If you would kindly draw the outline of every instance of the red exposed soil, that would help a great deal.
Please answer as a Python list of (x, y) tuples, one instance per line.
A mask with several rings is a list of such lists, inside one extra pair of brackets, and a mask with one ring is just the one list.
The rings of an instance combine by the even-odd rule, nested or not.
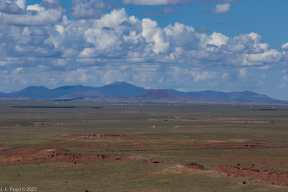
[[(5, 149), (0, 152), (0, 165), (26, 164), (32, 164), (36, 163), (40, 164), (43, 163), (64, 162), (68, 162), (76, 164), (80, 164), (87, 163), (103, 161), (113, 162), (122, 161), (137, 163), (148, 163), (157, 164), (161, 163), (170, 164), (179, 164), (179, 162), (173, 161), (167, 161), (169, 160), (161, 161), (150, 157), (140, 156), (134, 156), (123, 154), (117, 153), (119, 154), (106, 154), (84, 153), (73, 153), (67, 150), (60, 148), (31, 147), (22, 147), (20, 148), (15, 148)], [(182, 163), (182, 165), (188, 168), (197, 170), (201, 171), (206, 169), (204, 167), (195, 163)]]
[(238, 166), (232, 166), (223, 165), (219, 165), (213, 169), (227, 174), (227, 176), (236, 176), (234, 175), (245, 177), (251, 177), (253, 178), (257, 180), (255, 181), (261, 181), (270, 182), (274, 184), (287, 185), (288, 185), (288, 172), (281, 171), (273, 169), (265, 168), (242, 167)]
[(59, 148), (52, 148), (26, 147), (21, 148), (8, 149), (0, 151), (0, 165), (23, 164), (40, 163), (61, 162), (82, 163), (86, 163), (105, 160), (108, 161), (117, 161), (122, 159), (126, 155), (118, 154), (99, 154), (77, 153), (72, 153), (67, 150)]
[(226, 141), (214, 140), (207, 140), (207, 142), (212, 143), (222, 143)]
[[(123, 161), (137, 163), (150, 163), (157, 164), (161, 163), (177, 165), (171, 169), (163, 170), (154, 174), (185, 173), (199, 172), (207, 170), (206, 168), (194, 162), (192, 163), (172, 161), (165, 160), (165, 161), (144, 156), (135, 156), (123, 154), (107, 154), (85, 153), (74, 153), (62, 148), (56, 148), (48, 148), (44, 146), (36, 147), (26, 147), (12, 148), (0, 146), (0, 165), (27, 164), (40, 163), (67, 162), (79, 164), (104, 161), (113, 162)], [(208, 148), (213, 149), (243, 149), (247, 148), (257, 150), (280, 148), (271, 145), (268, 141), (253, 140), (248, 142), (237, 142), (214, 140), (192, 138), (187, 141), (182, 141), (178, 138), (159, 136), (126, 136), (110, 134), (70, 134), (61, 136), (68, 137), (65, 141), (72, 141), (80, 139), (97, 140), (99, 139), (102, 145), (89, 145), (81, 146), (81, 148), (108, 148), (102, 140), (115, 140), (132, 141), (134, 142), (121, 143), (116, 145), (120, 145), (135, 147), (139, 150), (134, 151), (146, 150), (147, 146), (170, 146), (177, 147), (181, 150), (185, 148), (198, 149)], [(253, 177), (256, 181), (267, 182), (283, 185), (288, 185), (288, 172), (279, 171), (274, 169), (233, 166), (219, 165), (213, 169), (229, 176)], [(169, 140), (170, 144), (157, 144), (149, 141), (147, 144), (147, 141), (152, 139), (158, 139)]]
[(12, 148), (10, 147), (6, 147), (0, 146), (0, 152), (2, 150)]
[[(64, 162), (68, 162), (78, 164), (105, 161), (111, 162), (124, 161), (136, 163), (150, 163), (157, 164), (161, 163), (170, 164), (179, 164), (185, 167), (180, 167), (173, 169), (160, 172), (162, 173), (179, 172), (183, 173), (203, 171), (208, 170), (204, 167), (194, 162), (192, 163), (172, 161), (163, 161), (155, 159), (150, 157), (140, 156), (134, 156), (122, 154), (106, 154), (84, 153), (73, 153), (65, 149), (59, 148), (31, 147), (10, 148), (6, 147), (0, 147), (0, 165), (26, 164), (41, 163)], [(220, 165), (216, 167), (215, 166), (214, 170), (221, 172), (228, 176), (235, 176), (252, 177), (257, 181), (266, 182), (270, 182), (276, 184), (284, 185), (288, 185), (288, 172), (285, 172), (273, 169), (266, 168), (262, 168), (246, 167), (234, 166)]]

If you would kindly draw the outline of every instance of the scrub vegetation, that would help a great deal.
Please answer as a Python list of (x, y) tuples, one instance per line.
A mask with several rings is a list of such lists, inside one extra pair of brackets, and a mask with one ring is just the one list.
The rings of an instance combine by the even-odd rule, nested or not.
[(65, 191), (69, 192), (90, 191), (182, 191), (288, 191), (288, 110), (286, 105), (216, 104), (166, 104), (132, 103), (94, 103), (74, 102), (7, 102), (0, 102), (0, 187), (37, 187), (38, 191)]

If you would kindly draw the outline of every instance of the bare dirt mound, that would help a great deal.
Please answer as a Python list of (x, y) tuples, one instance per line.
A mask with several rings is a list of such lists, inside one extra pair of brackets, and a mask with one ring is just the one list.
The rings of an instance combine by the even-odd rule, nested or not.
[(181, 164), (189, 168), (193, 168), (195, 170), (200, 170), (198, 171), (203, 170), (201, 171), (208, 170), (202, 165), (200, 165), (195, 162), (191, 162), (193, 163), (183, 163)]
[(176, 164), (171, 167), (164, 169), (160, 171), (154, 172), (150, 174), (149, 174), (145, 176), (156, 175), (165, 175), (169, 174), (167, 175), (174, 174), (185, 174), (194, 173), (198, 171), (199, 171), (201, 170), (186, 167), (186, 166), (180, 164)]
[(190, 163), (184, 162), (186, 163), (173, 162), (169, 162), (165, 161), (167, 162), (163, 162), (161, 163), (171, 164), (172, 166), (166, 168), (159, 171), (150, 173), (150, 174), (145, 175), (141, 176), (144, 177), (154, 175), (163, 175), (180, 174), (193, 174), (207, 171), (209, 169), (207, 169), (203, 166), (198, 164), (195, 162)]
[(80, 163), (85, 163), (101, 161), (117, 161), (122, 160), (125, 155), (119, 154), (101, 154), (79, 153), (71, 153), (70, 151), (60, 148), (49, 148), (29, 147), (25, 147), (21, 148), (5, 149), (0, 152), (0, 165), (23, 164), (41, 163), (60, 162), (70, 162), (75, 164)]
[(227, 176), (234, 176), (251, 177), (255, 179), (257, 179), (253, 181), (258, 181), (271, 182), (272, 184), (287, 185), (288, 185), (288, 172), (280, 171), (275, 169), (265, 168), (242, 167), (238, 166), (237, 166), (218, 165), (218, 166), (213, 169), (227, 174)]
[(44, 147), (24, 147), (12, 148), (4, 149), (0, 151), (0, 165), (27, 164), (37, 164), (59, 162), (68, 162), (76, 164), (81, 164), (106, 161), (111, 162), (117, 162), (121, 161), (137, 163), (152, 164), (159, 164), (163, 163), (168, 164), (181, 164), (187, 168), (199, 171), (206, 170), (203, 166), (199, 165), (196, 163), (191, 163), (175, 161), (167, 160), (161, 160), (149, 157), (143, 156), (135, 156), (124, 154), (119, 153), (115, 154), (107, 154), (85, 153), (74, 153), (62, 148), (49, 148), (42, 146)]

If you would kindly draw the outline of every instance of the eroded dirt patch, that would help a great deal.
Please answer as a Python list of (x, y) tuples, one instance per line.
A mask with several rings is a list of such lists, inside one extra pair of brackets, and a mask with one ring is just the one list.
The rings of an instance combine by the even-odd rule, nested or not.
[(194, 162), (192, 163), (183, 162), (168, 160), (161, 160), (147, 156), (136, 156), (118, 153), (114, 154), (107, 154), (85, 153), (73, 153), (68, 150), (61, 148), (56, 148), (34, 147), (22, 147), (18, 148), (13, 148), (7, 149), (0, 151), (0, 165), (28, 164), (37, 164), (59, 162), (67, 162), (75, 164), (83, 164), (87, 163), (107, 161), (108, 162), (117, 162), (121, 161), (133, 163), (147, 164), (180, 164), (191, 171), (191, 170), (198, 171), (206, 170), (204, 167)]
[[(121, 161), (133, 163), (147, 164), (167, 164), (174, 165), (169, 168), (156, 172), (150, 174), (186, 174), (200, 172), (210, 171), (203, 166), (198, 164), (195, 162), (183, 162), (171, 160), (161, 160), (147, 156), (138, 156), (118, 153), (112, 154), (83, 153), (74, 153), (62, 148), (28, 147), (11, 148), (5, 147), (1, 147), (4, 149), (0, 150), (0, 165), (27, 164), (37, 164), (59, 162), (68, 162), (74, 164), (83, 164), (95, 162), (100, 162), (104, 161), (109, 162), (117, 162)], [(223, 174), (230, 177), (249, 177), (253, 178), (255, 182), (267, 182), (279, 185), (288, 185), (288, 172), (280, 171), (275, 169), (265, 168), (246, 167), (222, 165), (219, 165), (212, 170), (217, 171)]]
[(121, 154), (103, 154), (81, 153), (72, 153), (66, 149), (58, 148), (49, 148), (29, 147), (22, 147), (24, 148), (8, 149), (0, 151), (0, 165), (24, 164), (42, 163), (61, 162), (68, 162), (76, 164), (79, 163), (86, 163), (98, 161), (118, 161), (124, 158), (125, 155)]
[(0, 151), (5, 150), (10, 148), (12, 147), (8, 147), (0, 146)]
[(207, 140), (207, 142), (212, 143), (222, 143), (227, 141), (214, 140)]
[(288, 172), (276, 170), (277, 169), (263, 168), (246, 167), (234, 166), (222, 165), (219, 165), (213, 169), (216, 170), (226, 174), (228, 176), (233, 177), (238, 176), (247, 177), (251, 177), (255, 179), (254, 181), (259, 182), (263, 181), (265, 182), (269, 182), (273, 184), (284, 185), (288, 185)]
[(174, 174), (188, 174), (192, 173), (201, 172), (207, 170), (204, 167), (199, 165), (195, 163), (191, 163), (194, 165), (192, 166), (191, 166), (188, 164), (177, 164), (170, 167), (162, 170), (160, 171), (154, 172), (150, 174), (146, 175), (148, 176), (153, 175), (157, 175)]

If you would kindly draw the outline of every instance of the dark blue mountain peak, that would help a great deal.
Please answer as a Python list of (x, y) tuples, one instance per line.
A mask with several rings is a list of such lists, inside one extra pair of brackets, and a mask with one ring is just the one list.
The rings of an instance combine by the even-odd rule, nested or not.
[(107, 86), (105, 87), (110, 86), (114, 86), (129, 87), (138, 87), (134, 85), (126, 82), (125, 81), (119, 82), (117, 81), (113, 83), (108, 85), (103, 86), (103, 87)]
[(250, 91), (242, 91), (244, 92), (240, 92), (248, 96), (252, 96), (259, 95), (257, 93)]
[(101, 93), (105, 96), (138, 96), (143, 94), (147, 92), (149, 90), (144, 89), (144, 88), (136, 86), (123, 81), (121, 82), (115, 82), (111, 84), (100, 87), (95, 90)]
[(40, 89), (41, 89), (44, 90), (42, 89), (48, 90), (50, 89), (44, 86), (30, 86), (20, 91), (27, 90)]

